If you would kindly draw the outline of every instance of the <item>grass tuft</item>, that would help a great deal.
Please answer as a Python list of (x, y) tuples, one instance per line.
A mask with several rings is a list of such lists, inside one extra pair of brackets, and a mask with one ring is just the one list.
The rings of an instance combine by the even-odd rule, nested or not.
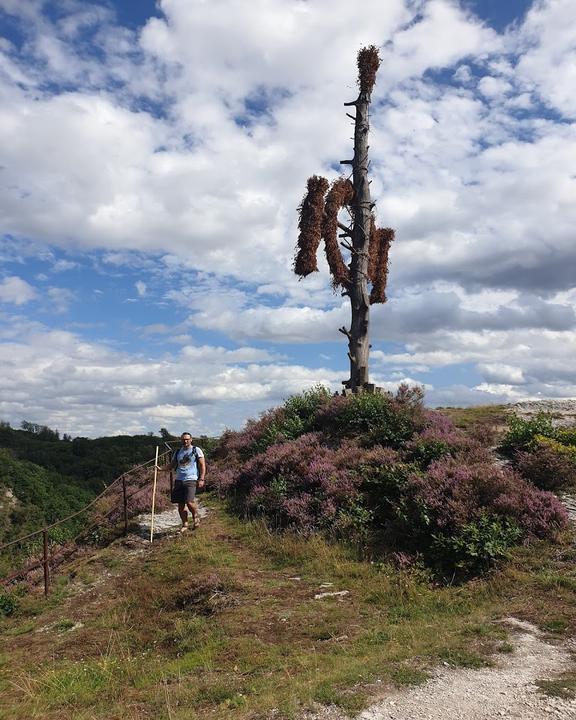
[(571, 700), (576, 698), (576, 672), (564, 673), (561, 677), (551, 680), (537, 680), (536, 684), (541, 692), (550, 697), (554, 697)]

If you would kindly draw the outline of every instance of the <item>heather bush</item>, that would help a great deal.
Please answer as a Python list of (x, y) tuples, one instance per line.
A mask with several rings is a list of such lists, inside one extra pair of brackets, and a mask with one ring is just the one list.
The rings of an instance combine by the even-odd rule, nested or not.
[(526, 449), (537, 435), (554, 438), (556, 433), (552, 423), (552, 416), (548, 413), (540, 412), (534, 418), (524, 419), (516, 415), (512, 415), (509, 419), (508, 424), (508, 430), (502, 441), (500, 448), (507, 455), (512, 456), (515, 452)]
[(316, 416), (316, 428), (321, 430), (329, 436), (337, 439), (350, 436), (361, 438), (362, 444), (368, 447), (379, 445), (398, 447), (422, 426), (424, 413), (422, 389), (401, 385), (395, 396), (389, 393), (361, 393), (346, 397), (342, 396), (335, 397), (332, 401), (320, 409)]
[(357, 498), (360, 481), (352, 470), (350, 460), (351, 447), (347, 444), (335, 449), (322, 444), (318, 433), (308, 433), (291, 442), (279, 443), (271, 446), (264, 452), (248, 461), (240, 468), (236, 487), (242, 498), (244, 511), (251, 515), (256, 513), (266, 515), (278, 527), (297, 527), (308, 530), (327, 526), (334, 518), (339, 508), (345, 507)]
[(402, 453), (406, 461), (416, 463), (420, 468), (425, 469), (434, 461), (448, 455), (454, 456), (459, 452), (468, 450), (477, 444), (455, 427), (451, 419), (435, 411), (424, 410), (422, 414), (423, 426), (412, 438), (403, 444)]
[[(226, 433), (222, 440), (220, 458), (211, 469), (211, 482), (234, 501), (236, 509), (246, 516), (264, 515), (272, 527), (307, 532), (321, 530), (337, 538), (354, 542), (359, 548), (378, 547), (379, 551), (420, 557), (444, 576), (467, 575), (483, 571), (497, 559), (505, 556), (509, 547), (527, 538), (549, 538), (566, 525), (566, 513), (554, 494), (536, 488), (514, 469), (497, 467), (489, 450), (479, 440), (455, 428), (451, 420), (440, 412), (423, 409), (421, 388), (400, 387), (396, 394), (365, 393), (349, 396), (333, 396), (321, 386), (289, 399), (282, 407), (270, 411), (238, 433)], [(538, 444), (553, 443), (551, 421), (543, 416), (529, 422), (512, 418), (507, 442), (513, 458), (516, 448), (533, 449)], [(573, 452), (568, 433), (563, 446), (565, 454)], [(532, 458), (534, 474), (537, 459)]]
[(409, 550), (421, 551), (428, 561), (445, 571), (450, 567), (464, 571), (490, 564), (497, 551), (501, 556), (505, 548), (525, 537), (549, 538), (567, 524), (566, 510), (552, 493), (536, 489), (511, 469), (503, 469), (486, 462), (464, 464), (451, 456), (431, 463), (427, 472), (415, 474), (410, 478), (399, 501), (394, 505), (395, 515), (392, 522), (397, 537), (406, 539)]
[(528, 451), (518, 451), (514, 458), (514, 465), (520, 474), (540, 489), (555, 490), (576, 486), (576, 459), (575, 448), (567, 447), (553, 440), (537, 435)]

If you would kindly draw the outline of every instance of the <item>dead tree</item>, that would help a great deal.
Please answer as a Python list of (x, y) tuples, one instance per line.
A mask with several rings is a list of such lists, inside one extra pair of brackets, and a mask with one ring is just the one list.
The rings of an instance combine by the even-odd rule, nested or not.
[[(341, 289), (342, 295), (350, 297), (351, 309), (351, 326), (338, 329), (348, 338), (348, 355), (350, 362), (350, 378), (342, 383), (356, 393), (369, 385), (369, 310), (371, 304), (386, 302), (389, 247), (395, 236), (391, 228), (376, 228), (368, 177), (369, 161), (368, 156), (369, 110), (371, 95), (380, 61), (377, 49), (372, 46), (360, 50), (357, 57), (359, 94), (357, 100), (344, 104), (355, 109), (354, 115), (347, 113), (354, 123), (354, 156), (352, 160), (342, 160), (341, 165), (352, 165), (351, 178), (339, 177), (331, 185), (324, 177), (313, 176), (308, 180), (307, 191), (299, 208), (299, 233), (294, 268), (295, 273), (302, 278), (317, 270), (317, 251), (323, 239), (334, 290)], [(348, 210), (350, 224), (340, 222), (337, 215), (342, 208)], [(349, 264), (345, 262), (340, 245), (350, 253)], [(339, 244), (338, 236), (343, 239)]]

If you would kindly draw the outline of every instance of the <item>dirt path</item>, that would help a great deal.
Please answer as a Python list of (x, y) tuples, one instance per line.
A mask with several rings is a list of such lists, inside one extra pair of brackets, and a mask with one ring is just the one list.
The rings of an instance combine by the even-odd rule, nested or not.
[[(438, 671), (435, 678), (418, 688), (390, 693), (359, 715), (359, 720), (495, 720), (502, 718), (525, 720), (541, 720), (548, 718), (576, 720), (576, 701), (547, 696), (538, 689), (536, 681), (555, 679), (561, 673), (574, 667), (573, 653), (576, 649), (576, 645), (555, 646), (545, 640), (537, 627), (508, 617), (505, 622), (516, 631), (514, 638), (514, 653), (499, 657), (497, 666), (479, 670), (445, 668)], [(346, 716), (334, 709), (327, 709), (315, 717), (319, 720), (343, 720)]]

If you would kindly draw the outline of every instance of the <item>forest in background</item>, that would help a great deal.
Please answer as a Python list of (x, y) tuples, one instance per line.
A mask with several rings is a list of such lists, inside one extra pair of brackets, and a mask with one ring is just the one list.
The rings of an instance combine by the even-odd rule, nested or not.
[[(21, 429), (15, 429), (5, 422), (0, 423), (0, 544), (37, 530), (82, 508), (115, 479), (131, 468), (153, 458), (157, 444), (164, 450), (164, 443), (178, 440), (163, 427), (158, 435), (129, 435), (95, 438), (60, 436), (58, 431), (45, 426), (23, 421)], [(216, 440), (203, 436), (198, 439), (198, 444), (209, 453)]]

